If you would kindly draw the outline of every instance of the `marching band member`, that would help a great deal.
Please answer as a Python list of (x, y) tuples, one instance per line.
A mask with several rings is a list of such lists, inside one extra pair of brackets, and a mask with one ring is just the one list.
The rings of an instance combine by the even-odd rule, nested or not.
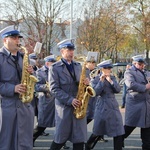
[[(12, 25), (7, 27), (0, 31), (4, 46), (0, 49), (0, 92), (2, 103), (1, 102), (2, 112), (2, 129), (0, 133), (0, 149), (3, 150), (32, 150), (33, 148), (33, 136), (34, 116), (34, 112), (33, 108), (30, 103), (23, 103), (19, 97), (19, 95), (25, 93), (26, 91), (26, 86), (22, 84), (21, 83), (22, 72), (23, 62), (23, 56), (19, 51), (18, 43), (19, 45), (20, 43), (20, 38), (22, 38), (19, 31)], [(32, 66), (28, 66), (27, 69), (28, 73), (33, 73), (33, 69)]]
[(81, 70), (81, 65), (77, 62), (73, 61), (75, 47), (72, 41), (73, 40), (68, 39), (58, 43), (58, 46), (62, 56), (61, 60), (52, 65), (50, 69), (50, 77), (49, 75), (50, 89), (51, 93), (54, 95), (55, 99), (55, 105), (56, 111), (55, 115), (56, 123), (54, 140), (51, 145), (50, 150), (60, 150), (61, 148), (67, 140), (71, 141), (73, 144), (73, 150), (83, 150), (84, 144), (87, 138), (87, 131), (86, 116), (82, 119), (77, 119), (74, 114), (74, 109), (80, 106), (81, 106), (81, 101), (77, 99), (76, 100), (76, 96), (78, 91), (78, 86), (80, 78)]
[[(86, 60), (86, 64), (87, 72), (86, 70), (87, 78), (88, 76), (90, 80), (90, 78), (92, 79), (95, 77), (92, 75), (91, 74), (92, 71), (94, 71), (96, 75), (97, 74), (98, 75), (100, 73), (98, 68), (96, 68), (96, 63), (98, 58), (98, 52), (88, 52), (87, 58)], [(87, 110), (87, 116), (86, 114), (87, 118), (87, 124), (89, 124), (94, 118), (95, 107), (97, 99), (97, 97), (90, 97)], [(99, 141), (106, 142), (108, 142), (108, 140), (104, 139), (104, 136), (102, 135), (100, 136), (99, 137)], [(93, 70), (97, 69), (96, 70), (96, 72)]]
[(147, 72), (144, 71), (145, 61), (143, 55), (137, 55), (132, 57), (133, 61), (132, 63), (132, 67), (130, 69), (126, 70), (124, 77), (125, 79), (125, 83), (127, 87), (126, 105), (125, 118), (125, 133), (124, 138), (127, 138), (137, 126), (141, 128), (142, 149), (143, 150), (149, 150), (150, 148), (150, 84), (148, 80), (147, 82)]
[(48, 74), (50, 66), (57, 61), (56, 60), (54, 56), (55, 55), (51, 55), (44, 58), (45, 62), (45, 64), (42, 68), (38, 69), (37, 73), (36, 73), (38, 80), (38, 81), (35, 86), (35, 91), (38, 92), (38, 124), (36, 128), (34, 130), (33, 138), (33, 142), (43, 133), (47, 126), (48, 127), (54, 127), (55, 125), (55, 105), (54, 98), (51, 94), (49, 90), (48, 78)]
[(110, 60), (106, 60), (97, 65), (99, 66), (97, 67), (101, 68), (101, 74), (95, 77), (91, 82), (94, 89), (95, 90), (98, 97), (96, 106), (95, 111), (94, 119), (93, 132), (89, 139), (88, 139), (86, 147), (86, 150), (89, 150), (93, 148), (96, 143), (98, 139), (97, 138), (102, 135), (106, 135), (112, 137), (113, 137), (114, 143), (114, 150), (122, 150), (122, 136), (124, 133), (123, 123), (121, 114), (119, 110), (119, 106), (117, 101), (115, 97), (115, 93), (119, 93), (121, 89), (121, 88), (117, 82), (115, 77), (111, 75), (112, 61)]
[(1, 95), (0, 98), (0, 130), (1, 132), (2, 124), (2, 115), (1, 102)]
[[(94, 70), (96, 65), (98, 54), (97, 52), (88, 52), (88, 54), (86, 60), (86, 75), (89, 79), (90, 81), (90, 72)], [(91, 97), (89, 100), (87, 111), (86, 118), (87, 116), (87, 124), (91, 122), (93, 119), (95, 110), (96, 98), (97, 97)]]
[[(32, 53), (30, 54), (29, 55), (29, 59), (30, 65), (32, 65), (34, 71), (34, 75), (36, 76), (36, 72), (38, 69), (37, 64), (36, 66), (37, 56), (36, 57), (35, 53)], [(38, 107), (37, 109), (38, 105), (38, 101), (37, 92), (34, 91), (34, 96), (32, 101), (31, 102), (32, 107), (33, 105), (35, 117), (36, 116), (38, 115)]]

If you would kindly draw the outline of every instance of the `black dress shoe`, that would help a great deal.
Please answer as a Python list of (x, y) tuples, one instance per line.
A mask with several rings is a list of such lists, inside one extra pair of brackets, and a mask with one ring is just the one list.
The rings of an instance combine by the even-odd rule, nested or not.
[(85, 146), (85, 150), (91, 150), (91, 149), (86, 142)]
[(109, 141), (103, 138), (99, 138), (101, 139), (98, 141), (103, 142), (107, 142)]
[(43, 132), (41, 135), (44, 136), (48, 136), (50, 134), (48, 133)]
[(70, 147), (65, 144), (64, 143), (63, 149), (69, 149)]
[(124, 145), (124, 141), (123, 139), (122, 145), (123, 149), (125, 146)]
[(35, 140), (33, 138), (33, 147), (35, 147)]

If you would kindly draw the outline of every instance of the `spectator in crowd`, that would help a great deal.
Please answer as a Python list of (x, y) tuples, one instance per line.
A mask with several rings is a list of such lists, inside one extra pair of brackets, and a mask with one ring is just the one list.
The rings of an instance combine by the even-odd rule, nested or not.
[[(122, 82), (123, 86), (122, 100), (122, 103), (121, 108), (125, 108), (126, 97), (127, 89), (125, 82), (125, 81), (124, 77), (120, 82)], [(131, 66), (131, 64), (127, 64), (126, 69), (126, 70), (130, 68)]]
[(123, 76), (123, 73), (121, 69), (118, 69), (117, 75), (118, 79), (118, 82), (120, 82)]

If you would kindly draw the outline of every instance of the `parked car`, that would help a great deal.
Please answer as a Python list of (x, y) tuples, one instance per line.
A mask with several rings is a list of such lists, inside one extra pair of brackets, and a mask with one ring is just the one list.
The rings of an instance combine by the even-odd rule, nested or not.
[[(117, 62), (119, 63), (114, 63), (113, 66), (113, 70), (112, 71), (115, 76), (118, 80), (119, 82), (119, 79), (117, 75), (119, 69), (122, 70), (123, 75), (126, 69), (126, 65), (130, 63), (124, 62)], [(122, 76), (122, 78), (123, 78), (123, 77)]]

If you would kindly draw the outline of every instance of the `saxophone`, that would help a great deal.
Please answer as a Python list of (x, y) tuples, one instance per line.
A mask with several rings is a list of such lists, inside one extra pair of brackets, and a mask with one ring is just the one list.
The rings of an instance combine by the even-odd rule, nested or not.
[(26, 70), (29, 65), (28, 58), (28, 54), (29, 56), (27, 49), (24, 47), (19, 45), (20, 48), (24, 51), (23, 64), (22, 73), (21, 84), (25, 85), (27, 89), (26, 92), (20, 95), (21, 101), (24, 103), (29, 103), (33, 100), (34, 88), (35, 83), (38, 81), (36, 77), (32, 75), (30, 75), (30, 73)]
[(78, 91), (77, 96), (76, 98), (81, 101), (81, 106), (75, 109), (74, 110), (75, 117), (78, 119), (81, 119), (85, 117), (86, 115), (87, 108), (90, 96), (91, 97), (95, 97), (96, 94), (93, 88), (90, 86), (85, 85), (83, 82), (86, 77), (86, 63), (84, 62), (82, 69), (82, 70), (79, 83)]

